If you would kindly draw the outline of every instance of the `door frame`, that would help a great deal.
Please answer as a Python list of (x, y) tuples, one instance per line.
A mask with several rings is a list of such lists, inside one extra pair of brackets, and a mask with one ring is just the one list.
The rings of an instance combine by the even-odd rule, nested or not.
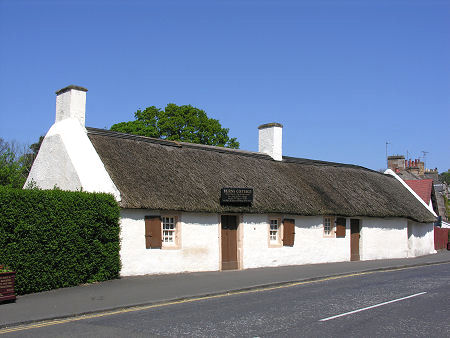
[(237, 270), (243, 270), (243, 215), (236, 213), (224, 213), (222, 214), (218, 214), (218, 230), (219, 260), (218, 259), (219, 266), (219, 271), (222, 271), (222, 227), (221, 216), (236, 216), (237, 226), (237, 258), (238, 266)]

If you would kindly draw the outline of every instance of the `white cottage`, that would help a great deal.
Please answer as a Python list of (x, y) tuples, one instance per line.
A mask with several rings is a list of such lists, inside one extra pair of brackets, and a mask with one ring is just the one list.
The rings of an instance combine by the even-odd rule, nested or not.
[(282, 156), (282, 125), (274, 123), (259, 126), (259, 153), (150, 138), (85, 127), (86, 88), (70, 86), (57, 91), (56, 121), (45, 137), (26, 184), (32, 181), (43, 189), (52, 189), (55, 185), (62, 189), (112, 193), (121, 206), (121, 256), (123, 276), (147, 274), (236, 269), (344, 261), (410, 257), (434, 253), (433, 232), (434, 215), (411, 194), (394, 176), (380, 173), (358, 166)]

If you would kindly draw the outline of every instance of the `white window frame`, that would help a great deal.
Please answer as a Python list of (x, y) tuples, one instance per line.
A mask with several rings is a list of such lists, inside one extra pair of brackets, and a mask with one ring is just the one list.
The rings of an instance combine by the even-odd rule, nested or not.
[[(269, 217), (268, 220), (268, 246), (271, 247), (282, 247), (283, 229), (282, 217)], [(276, 222), (277, 229), (274, 229), (274, 222)]]
[(326, 237), (335, 237), (335, 217), (333, 216), (324, 216), (323, 219), (323, 236)]
[[(181, 245), (180, 236), (180, 218), (178, 215), (170, 214), (161, 215), (161, 241), (163, 249), (179, 249)], [(173, 229), (170, 227), (173, 226)]]
[(276, 242), (275, 243), (279, 241), (280, 223), (279, 225), (278, 219), (271, 219), (270, 222), (269, 239), (272, 243)]

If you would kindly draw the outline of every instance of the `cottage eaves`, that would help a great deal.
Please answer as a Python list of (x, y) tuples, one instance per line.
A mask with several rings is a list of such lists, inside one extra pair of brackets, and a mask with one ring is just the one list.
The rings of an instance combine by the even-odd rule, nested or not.
[[(402, 217), (421, 222), (434, 222), (434, 216), (393, 177), (360, 166), (288, 157), (283, 157), (283, 161), (274, 161), (270, 156), (260, 153), (157, 139), (114, 132), (92, 128), (87, 128), (89, 138), (100, 157), (108, 173), (120, 191), (122, 199), (120, 203), (123, 208), (141, 208), (159, 210), (174, 210), (196, 212), (224, 213), (228, 212), (263, 213), (278, 213), (298, 215), (329, 215), (383, 217)], [(254, 200), (252, 206), (225, 206), (220, 204), (220, 192), (222, 187), (248, 187), (254, 189)]]

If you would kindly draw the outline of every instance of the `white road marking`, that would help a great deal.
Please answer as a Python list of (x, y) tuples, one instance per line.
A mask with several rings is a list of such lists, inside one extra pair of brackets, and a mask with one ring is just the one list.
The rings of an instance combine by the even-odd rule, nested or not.
[(419, 293), (408, 296), (393, 300), (385, 302), (371, 306), (352, 311), (341, 314), (326, 318), (322, 319), (319, 320), (321, 321), (326, 321), (330, 320), (344, 316), (352, 314), (370, 309), (382, 306), (388, 304), (400, 301), (414, 297), (421, 295), (426, 294), (426, 292), (423, 292)]

